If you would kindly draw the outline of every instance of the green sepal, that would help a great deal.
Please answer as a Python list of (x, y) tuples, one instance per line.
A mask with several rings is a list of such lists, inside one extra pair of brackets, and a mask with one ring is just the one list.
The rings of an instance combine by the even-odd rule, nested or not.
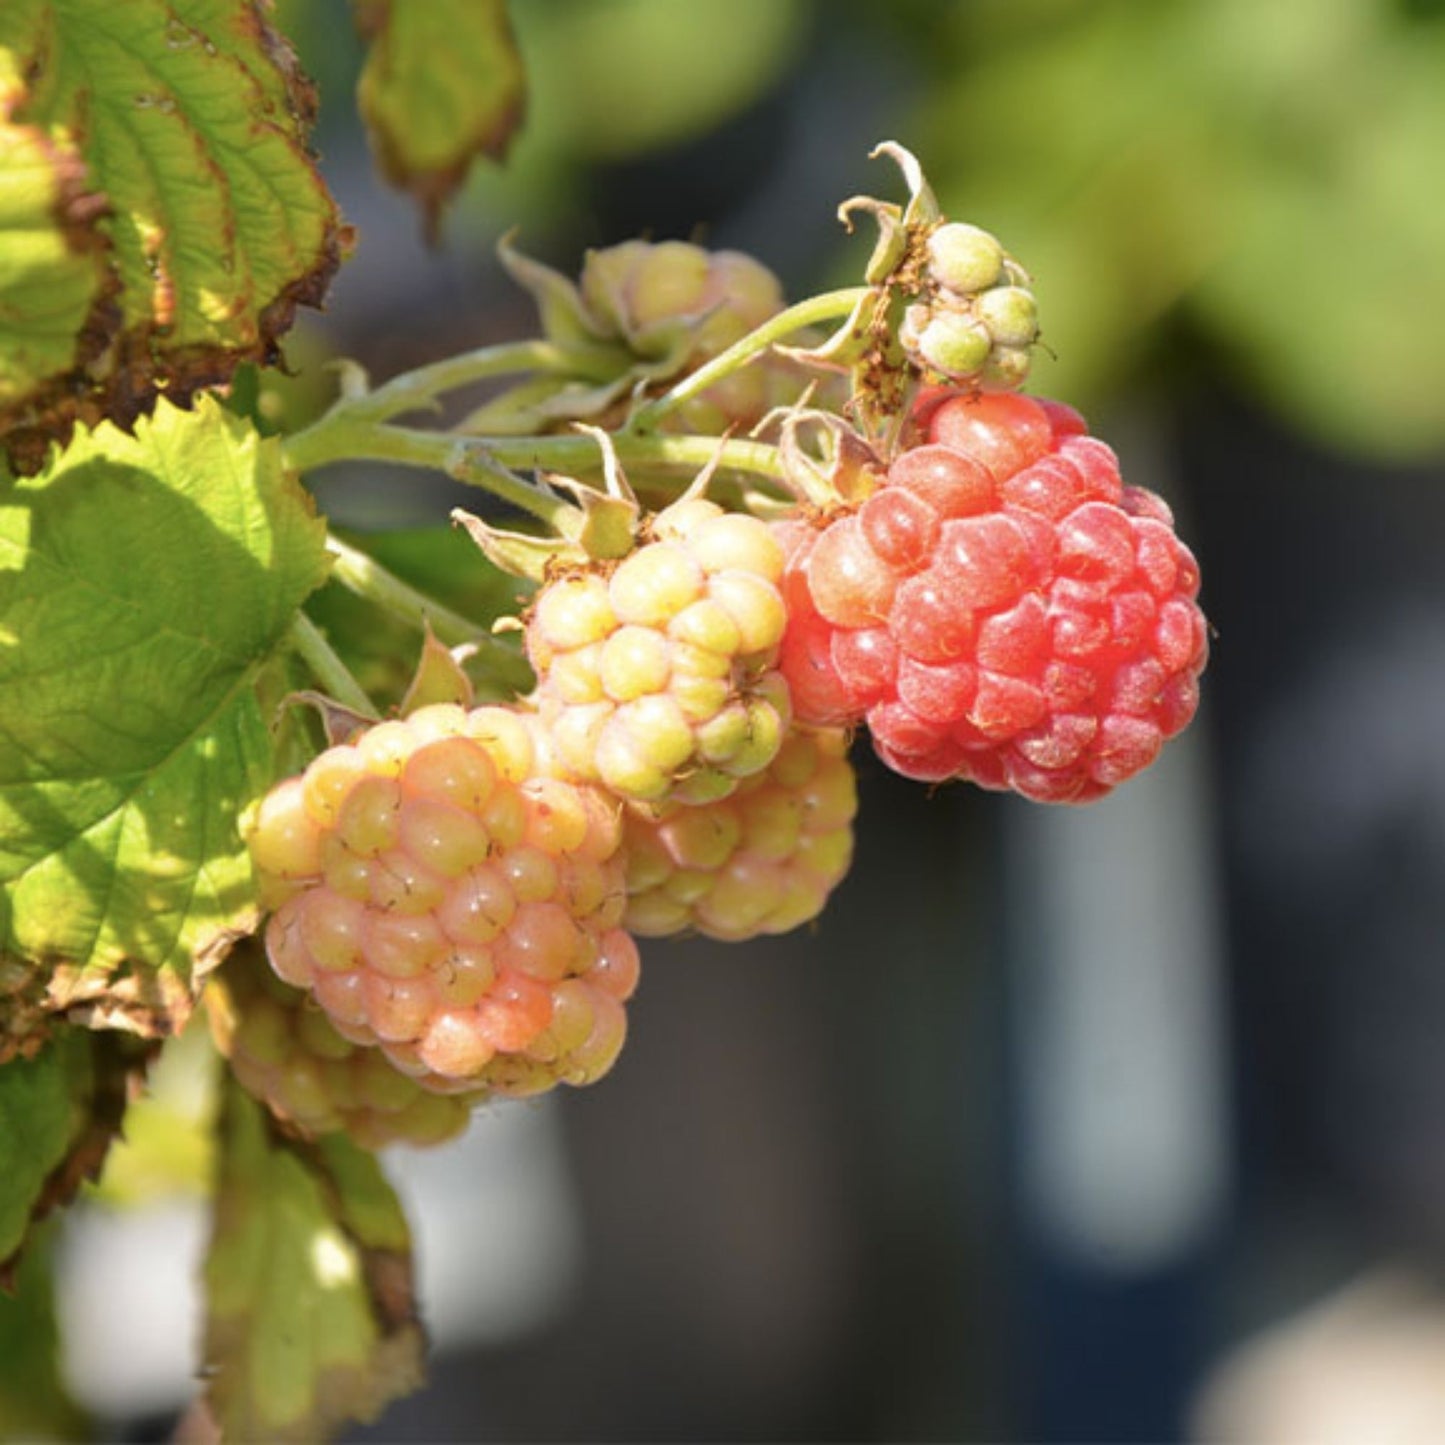
[(778, 354), (807, 365), (850, 368), (860, 362), (871, 346), (877, 320), (885, 306), (879, 291), (869, 290), (860, 295), (845, 321), (824, 340), (811, 347), (791, 347), (775, 343), (774, 349)]
[(560, 344), (579, 343), (595, 344), (608, 339), (607, 332), (598, 329), (574, 282), (555, 269), (520, 252), (512, 245), (513, 231), (498, 240), (496, 253), (503, 267), (514, 281), (531, 295), (537, 306), (543, 334), (548, 339)]
[(469, 708), (475, 703), (475, 690), (462, 664), (462, 659), (475, 649), (474, 644), (462, 644), (456, 649), (449, 649), (435, 637), (429, 621), (424, 621), (424, 636), (415, 672), (399, 707), (400, 716), (406, 716), (420, 708), (434, 704), (447, 703)]
[(499, 393), (468, 414), (456, 428), (458, 432), (490, 436), (523, 436), (555, 430), (561, 423), (602, 418), (637, 386), (639, 367), (632, 367), (610, 382), (598, 384), (554, 376), (533, 376)]
[[(826, 412), (799, 408), (783, 417), (779, 446), (788, 483), (800, 499), (825, 512), (860, 503), (881, 484), (886, 468), (868, 443), (841, 418)], [(811, 452), (804, 443), (803, 428), (814, 429), (820, 445)]]
[(281, 704), (282, 708), (309, 707), (313, 709), (320, 724), (328, 747), (347, 743), (376, 723), (376, 718), (362, 713), (315, 689), (298, 689), (286, 695)]
[(514, 576), (540, 584), (556, 565), (580, 564), (586, 561), (586, 554), (576, 543), (563, 537), (526, 534), (497, 528), (461, 508), (454, 508), (450, 514), (452, 522), (466, 531), (491, 563)]

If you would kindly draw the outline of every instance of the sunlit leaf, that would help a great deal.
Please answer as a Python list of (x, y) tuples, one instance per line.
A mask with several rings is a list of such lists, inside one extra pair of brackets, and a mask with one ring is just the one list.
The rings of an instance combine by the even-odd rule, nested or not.
[(46, 438), (66, 436), (72, 421), (131, 420), (164, 388), (174, 398), (226, 379), (243, 360), (269, 360), (297, 305), (318, 303), (340, 259), (347, 236), (307, 145), (315, 97), (259, 0), (8, 0), (0, 9), (0, 429), (12, 458), (30, 470), (43, 457)]
[(271, 781), (274, 747), (253, 688), (258, 670), (282, 644), (300, 602), (325, 577), (324, 530), (299, 484), (282, 469), (279, 446), (207, 400), (190, 413), (164, 405), (130, 437), (109, 425), (83, 433), (38, 476), (0, 488), (0, 948), (43, 972), (54, 1008), (89, 1009), (94, 1023), (155, 1024), (167, 1033), (183, 1014), (195, 964), (256, 923), (249, 864), (236, 827), (239, 811)]
[(263, 1109), (232, 1084), (226, 1092), (222, 1118), (215, 1230), (205, 1269), (207, 1319), (204, 1349), (210, 1411), (225, 1439), (278, 1441), (323, 1439), (347, 1421), (373, 1419), (387, 1403), (419, 1386), (424, 1343), (413, 1300), (409, 1233), (399, 1206), (374, 1159), (339, 1134), (311, 1146), (284, 1138), (272, 1128)]

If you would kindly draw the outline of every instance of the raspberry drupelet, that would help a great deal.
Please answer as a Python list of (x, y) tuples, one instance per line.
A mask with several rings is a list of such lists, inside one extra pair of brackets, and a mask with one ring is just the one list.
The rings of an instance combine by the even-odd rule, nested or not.
[(218, 976), (208, 980), (205, 998), (211, 1032), (242, 1087), (263, 1103), (287, 1127), (308, 1139), (343, 1130), (365, 1148), (375, 1149), (399, 1143), (420, 1147), (441, 1144), (464, 1131), (474, 1103), (488, 1095), (486, 1088), (466, 1090), (439, 1076), (415, 1078), (398, 1070), (379, 1047), (356, 1043), (340, 1034), (312, 996), (281, 981), (259, 955), (247, 950), (234, 953)]

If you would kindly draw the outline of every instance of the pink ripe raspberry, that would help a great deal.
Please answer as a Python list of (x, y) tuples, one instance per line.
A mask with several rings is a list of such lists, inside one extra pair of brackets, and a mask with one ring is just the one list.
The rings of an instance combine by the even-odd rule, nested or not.
[(668, 936), (692, 929), (726, 942), (786, 932), (818, 916), (832, 890), (848, 871), (853, 849), (852, 823), (857, 807), (856, 781), (847, 757), (847, 736), (839, 729), (792, 730), (768, 770), (747, 780), (728, 798), (699, 806), (673, 805), (658, 813), (641, 805), (630, 805), (624, 816), (629, 900), (625, 923), (641, 936)]
[(559, 1082), (588, 1084), (611, 1067), (625, 1036), (624, 1004), (637, 983), (636, 945), (620, 925), (626, 901), (616, 806), (598, 791), (557, 777), (537, 718), (513, 709), (436, 705), (370, 728), (350, 744), (330, 748), (262, 800), (246, 831), (264, 902), (276, 908), (265, 931), (268, 957), (281, 979), (312, 994), (345, 1039), (382, 1048), (396, 1067), (427, 1084), (432, 1077), (506, 1093), (533, 1092)]
[(787, 618), (780, 591), (783, 551), (765, 523), (698, 498), (678, 502), (653, 519), (652, 539), (615, 565), (565, 573), (542, 587), (527, 622), (525, 646), (539, 679), (537, 699), (560, 763), (576, 778), (601, 784), (623, 798), (656, 802), (673, 796), (696, 802), (723, 795), (773, 760), (790, 717), (787, 690), (774, 665)]
[(922, 438), (893, 461), (884, 484), (858, 508), (816, 527), (797, 519), (781, 525), (790, 560), (783, 587), (791, 618), (781, 661), (799, 720), (827, 723), (867, 722), (877, 752), (896, 772), (926, 781), (962, 778), (1043, 801), (1087, 801), (1146, 767), (1194, 715), (1207, 649), (1207, 626), (1196, 602), (1199, 571), (1160, 497), (1121, 482), (1115, 456), (1068, 407), (1009, 394), (979, 395), (941, 389), (922, 399), (914, 417)]
[(420, 1146), (439, 1144), (463, 1132), (474, 1102), (487, 1096), (486, 1089), (459, 1091), (456, 1085), (433, 1074), (415, 1079), (397, 1069), (379, 1048), (355, 1043), (338, 1033), (313, 997), (280, 981), (261, 958), (239, 950), (207, 985), (206, 1004), (211, 1031), (241, 1085), (289, 1127), (308, 1138), (344, 1130), (366, 1148), (375, 1149), (399, 1142)]

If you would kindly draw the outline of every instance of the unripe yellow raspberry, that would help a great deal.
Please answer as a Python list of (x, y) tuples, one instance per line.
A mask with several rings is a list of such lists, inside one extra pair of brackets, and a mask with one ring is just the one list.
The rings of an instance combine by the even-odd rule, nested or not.
[(655, 802), (679, 796), (697, 801), (722, 795), (772, 761), (790, 719), (789, 696), (774, 666), (787, 618), (781, 593), (782, 549), (765, 523), (749, 516), (727, 513), (711, 501), (687, 497), (654, 518), (651, 539), (610, 568), (562, 574), (541, 588), (527, 623), (527, 652), (539, 678), (537, 701), (562, 767), (579, 779), (600, 784), (623, 798)]
[(665, 936), (692, 930), (730, 942), (790, 930), (817, 917), (851, 862), (857, 794), (844, 731), (837, 729), (796, 729), (790, 732), (768, 768), (744, 781), (728, 798), (698, 805), (673, 804), (659, 811), (632, 803), (624, 815), (628, 894), (626, 926), (641, 936)]

